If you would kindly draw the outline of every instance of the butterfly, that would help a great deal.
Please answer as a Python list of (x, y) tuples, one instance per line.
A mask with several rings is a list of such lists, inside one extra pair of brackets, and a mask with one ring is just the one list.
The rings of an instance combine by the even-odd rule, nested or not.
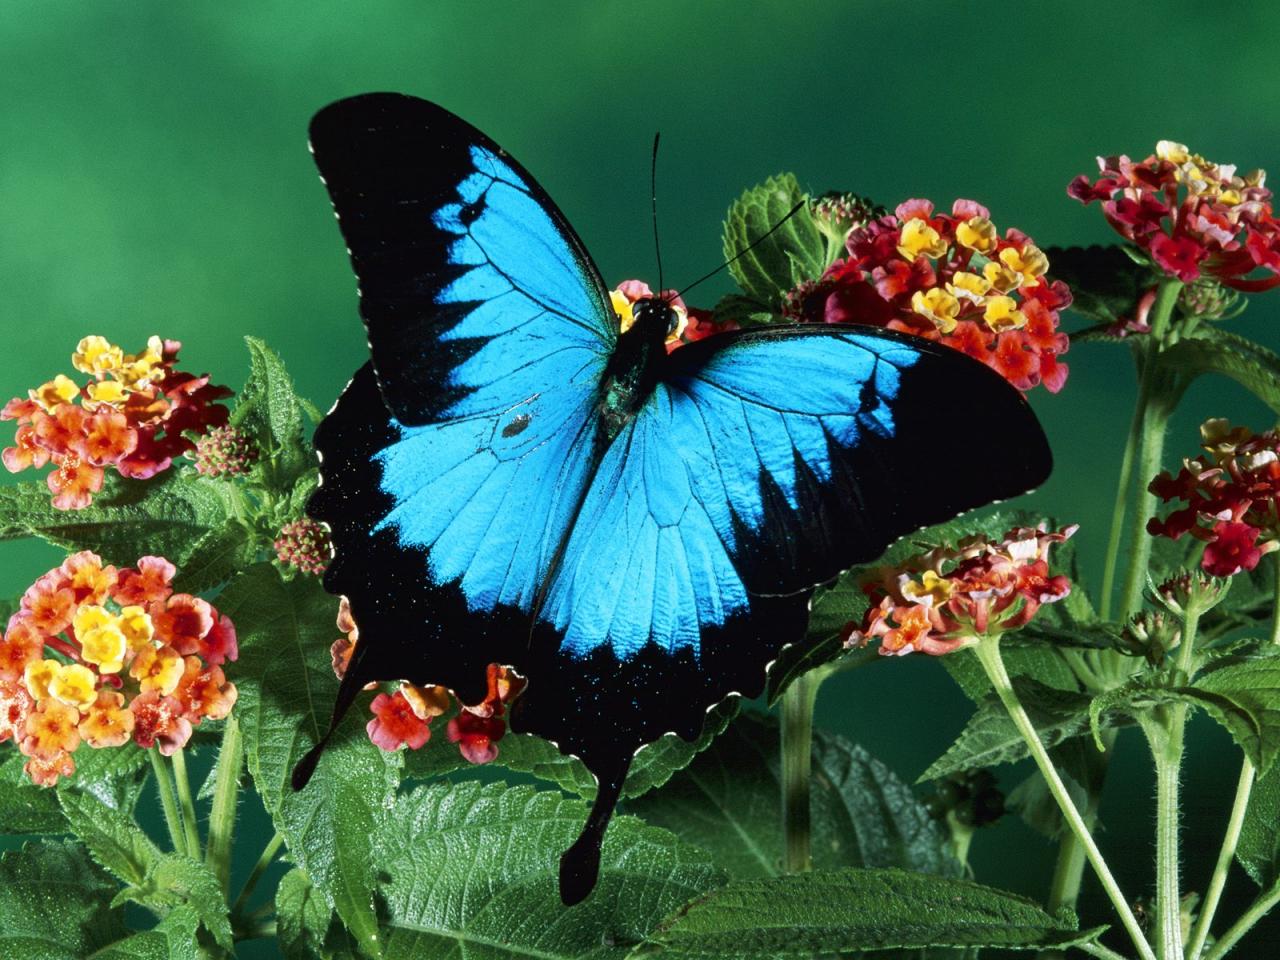
[[(566, 905), (585, 899), (596, 883), (603, 835), (636, 750), (668, 733), (696, 739), (708, 710), (730, 695), (757, 696), (781, 647), (803, 639), (812, 591), (909, 532), (1039, 485), (1052, 466), (1045, 436), (1023, 397), (995, 372), (950, 348), (887, 330), (856, 326), (777, 325), (724, 333), (666, 351), (676, 314), (663, 297), (642, 298), (625, 333), (596, 267), (567, 221), (534, 179), (487, 136), (437, 105), (410, 96), (378, 93), (341, 100), (319, 111), (310, 125), (310, 144), (354, 265), (370, 353), (315, 434), (322, 481), (307, 510), (329, 527), (335, 551), (324, 581), (327, 591), (347, 597), (360, 637), (334, 706), (335, 725), (366, 683), (390, 679), (444, 685), (466, 704), (485, 698), (487, 664), (505, 664), (528, 680), (509, 717), (512, 730), (541, 735), (584, 762), (599, 784), (583, 833), (560, 860), (560, 888)], [(295, 769), (294, 786), (306, 785), (324, 741)]]

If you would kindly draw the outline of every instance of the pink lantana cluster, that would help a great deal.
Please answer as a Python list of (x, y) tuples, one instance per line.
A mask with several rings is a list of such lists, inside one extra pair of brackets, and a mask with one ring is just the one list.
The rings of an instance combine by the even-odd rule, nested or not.
[[(1165, 273), (1188, 283), (1206, 276), (1239, 290), (1259, 291), (1280, 285), (1280, 223), (1272, 212), (1272, 192), (1265, 187), (1265, 171), (1257, 170), (1239, 176), (1234, 165), (1213, 163), (1173, 141), (1159, 141), (1155, 153), (1136, 163), (1125, 155), (1097, 158), (1101, 176), (1094, 180), (1082, 174), (1069, 184), (1067, 194), (1085, 204), (1100, 200), (1106, 220), (1122, 236), (1144, 250)], [(1258, 270), (1270, 275), (1250, 277)]]
[(1146, 528), (1151, 535), (1178, 539), (1186, 533), (1205, 543), (1201, 566), (1208, 574), (1224, 577), (1255, 568), (1263, 555), (1280, 548), (1280, 431), (1273, 429), (1258, 435), (1243, 427), (1234, 427), (1224, 419), (1210, 419), (1201, 426), (1203, 456), (1186, 459), (1176, 476), (1163, 471), (1150, 484), (1149, 490), (1165, 502), (1180, 500), (1187, 505), (1169, 514), (1165, 519), (1151, 518)]
[(76, 370), (91, 377), (83, 385), (61, 374), (22, 397), (11, 399), (0, 411), (0, 420), (17, 420), (18, 426), (14, 445), (3, 449), (2, 462), (11, 473), (52, 463), (55, 468), (46, 478), (57, 509), (82, 509), (102, 487), (105, 467), (113, 467), (122, 477), (146, 479), (168, 468), (174, 457), (194, 451), (195, 443), (187, 434), (202, 434), (227, 422), (229, 410), (216, 402), (232, 395), (228, 388), (212, 385), (208, 376), (198, 376), (175, 369), (180, 342), (153, 337), (139, 354), (128, 354), (99, 335), (82, 338), (71, 360)]
[(900, 204), (895, 211), (852, 230), (846, 240), (847, 258), (835, 261), (821, 279), (803, 284), (787, 296), (783, 312), (793, 319), (811, 322), (868, 324), (913, 334), (953, 347), (990, 366), (1022, 391), (1041, 384), (1054, 393), (1064, 385), (1069, 369), (1059, 360), (1069, 347), (1068, 337), (1059, 331), (1059, 311), (1072, 303), (1067, 285), (1048, 279), (1049, 260), (1027, 235), (1011, 227), (1001, 237), (986, 208), (971, 200), (956, 200), (949, 215), (937, 213), (929, 200), (913, 199)]
[(85, 550), (42, 576), (26, 591), (0, 642), (0, 742), (12, 739), (28, 759), (24, 769), (34, 782), (48, 787), (76, 770), (72, 755), (83, 743), (93, 748), (118, 747), (130, 741), (168, 755), (183, 747), (202, 720), (224, 718), (236, 702), (237, 688), (225, 678), (221, 665), (238, 654), (234, 625), (205, 600), (171, 590), (175, 567), (162, 557), (143, 556), (134, 568), (118, 569)]
[(1071, 591), (1067, 577), (1049, 573), (1048, 556), (1050, 547), (1071, 537), (1077, 528), (1075, 524), (1053, 533), (1043, 525), (1036, 528), (1013, 528), (999, 541), (976, 535), (955, 547), (941, 546), (917, 556), (897, 567), (881, 569), (862, 586), (872, 603), (861, 622), (851, 623), (845, 629), (845, 646), (859, 647), (876, 638), (881, 655), (903, 655), (915, 652), (938, 656), (975, 644), (979, 639), (1024, 626), (1044, 604), (1059, 601)]
[[(432, 720), (449, 712), (454, 699), (444, 686), (423, 686), (402, 682), (393, 693), (379, 692), (370, 705), (373, 716), (366, 727), (370, 740), (383, 750), (394, 751), (403, 746), (417, 750), (430, 741)], [(487, 694), (479, 704), (469, 705), (458, 702), (458, 711), (447, 723), (446, 734), (449, 741), (457, 744), (463, 757), (473, 764), (491, 763), (498, 755), (497, 744), (506, 733), (505, 709), (524, 689), (526, 681), (508, 668), (491, 663), (487, 669)], [(346, 635), (333, 644), (331, 651), (333, 669), (339, 678), (345, 675), (358, 642), (359, 634), (345, 596), (340, 603), (337, 625)]]

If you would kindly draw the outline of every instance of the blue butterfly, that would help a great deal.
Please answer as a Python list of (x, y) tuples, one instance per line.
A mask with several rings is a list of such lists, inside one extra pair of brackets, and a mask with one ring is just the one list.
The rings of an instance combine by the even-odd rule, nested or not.
[[(596, 881), (601, 839), (635, 751), (669, 732), (695, 739), (708, 709), (732, 694), (755, 697), (781, 647), (803, 638), (812, 590), (856, 563), (871, 561), (900, 536), (973, 507), (1029, 490), (1047, 477), (1051, 461), (1045, 437), (1023, 397), (991, 370), (951, 349), (881, 329), (816, 325), (775, 326), (725, 333), (667, 352), (665, 342), (677, 319), (669, 303), (657, 296), (634, 304), (634, 323), (623, 333), (604, 284), (577, 236), (538, 184), (489, 138), (439, 106), (401, 94), (370, 94), (333, 103), (313, 118), (310, 143), (354, 264), (371, 354), (316, 432), (323, 484), (307, 509), (330, 528), (336, 552), (324, 586), (347, 598), (361, 637), (335, 704), (335, 724), (368, 682), (399, 679), (449, 686), (464, 703), (484, 699), (486, 665), (507, 664), (529, 680), (511, 715), (511, 728), (541, 735), (581, 759), (599, 780), (597, 798), (582, 835), (561, 860), (561, 894), (567, 904), (586, 898)], [(323, 743), (295, 771), (295, 786), (306, 784)], [(984, 443), (971, 426), (953, 427), (957, 415), (992, 432)]]

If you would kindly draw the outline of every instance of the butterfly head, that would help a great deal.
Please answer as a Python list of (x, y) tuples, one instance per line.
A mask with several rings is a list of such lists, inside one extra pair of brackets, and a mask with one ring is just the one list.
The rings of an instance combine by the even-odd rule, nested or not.
[(631, 323), (623, 326), (623, 332), (632, 329), (638, 330), (644, 338), (670, 342), (681, 337), (687, 322), (687, 313), (663, 297), (647, 297), (638, 300), (631, 304)]

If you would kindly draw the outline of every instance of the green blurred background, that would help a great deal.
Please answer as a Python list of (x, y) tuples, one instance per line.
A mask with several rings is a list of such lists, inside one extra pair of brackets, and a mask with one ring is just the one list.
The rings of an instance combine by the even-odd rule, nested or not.
[[(152, 332), (184, 341), (183, 365), (238, 388), (247, 371), (243, 334), (262, 336), (283, 354), (303, 394), (326, 408), (365, 354), (351, 274), (328, 204), (306, 150), (309, 115), (332, 99), (369, 90), (399, 90), (438, 101), (488, 132), (531, 169), (581, 234), (608, 281), (654, 276), (648, 209), (649, 146), (655, 129), (664, 134), (659, 184), (666, 277), (685, 282), (719, 263), (721, 214), (739, 191), (774, 172), (792, 169), (811, 190), (854, 189), (890, 206), (907, 197), (972, 197), (989, 206), (999, 227), (1018, 226), (1046, 245), (1110, 241), (1101, 215), (1066, 198), (1064, 186), (1100, 153), (1148, 154), (1160, 137), (1180, 140), (1217, 161), (1280, 167), (1280, 30), (1272, 3), (1238, 2), (1226, 15), (1192, 2), (1153, 4), (846, 3), (598, 0), (589, 3), (267, 2), (91, 4), (8, 0), (0, 9), (0, 318), (4, 335), (0, 399), (70, 370), (69, 356), (80, 336), (94, 332), (136, 350)], [(1054, 478), (1022, 504), (1080, 524), (1079, 546), (1095, 581), (1100, 570), (1118, 457), (1134, 392), (1128, 357), (1116, 347), (1084, 345), (1070, 352), (1071, 377), (1061, 395), (1032, 394), (1058, 459)], [(911, 779), (949, 744), (969, 707), (938, 664), (917, 656), (840, 677), (824, 688), (818, 722), (855, 738)], [(1122, 736), (1103, 811), (1104, 844), (1127, 892), (1146, 895), (1152, 852), (1149, 765), (1135, 733)], [(1238, 760), (1226, 737), (1198, 722), (1186, 781), (1187, 887), (1204, 887), (1234, 786)], [(979, 878), (1042, 896), (1054, 850), (1012, 817), (978, 838), (973, 855)], [(1263, 428), (1273, 417), (1231, 383), (1202, 381), (1189, 394), (1169, 436), (1174, 454), (1193, 453), (1200, 418), (1226, 415)], [(39, 545), (4, 545), (0, 596), (17, 593), (59, 557)], [(1280, 294), (1263, 295), (1232, 328), (1277, 348)], [(973, 431), (975, 444), (1001, 442), (1001, 424), (973, 422), (958, 404), (954, 429)], [(1104, 918), (1104, 903), (1090, 885), (1083, 911), (1093, 923)], [(707, 306), (730, 287), (723, 274), (695, 298)], [(1238, 872), (1229, 890), (1233, 903), (1253, 892)]]

